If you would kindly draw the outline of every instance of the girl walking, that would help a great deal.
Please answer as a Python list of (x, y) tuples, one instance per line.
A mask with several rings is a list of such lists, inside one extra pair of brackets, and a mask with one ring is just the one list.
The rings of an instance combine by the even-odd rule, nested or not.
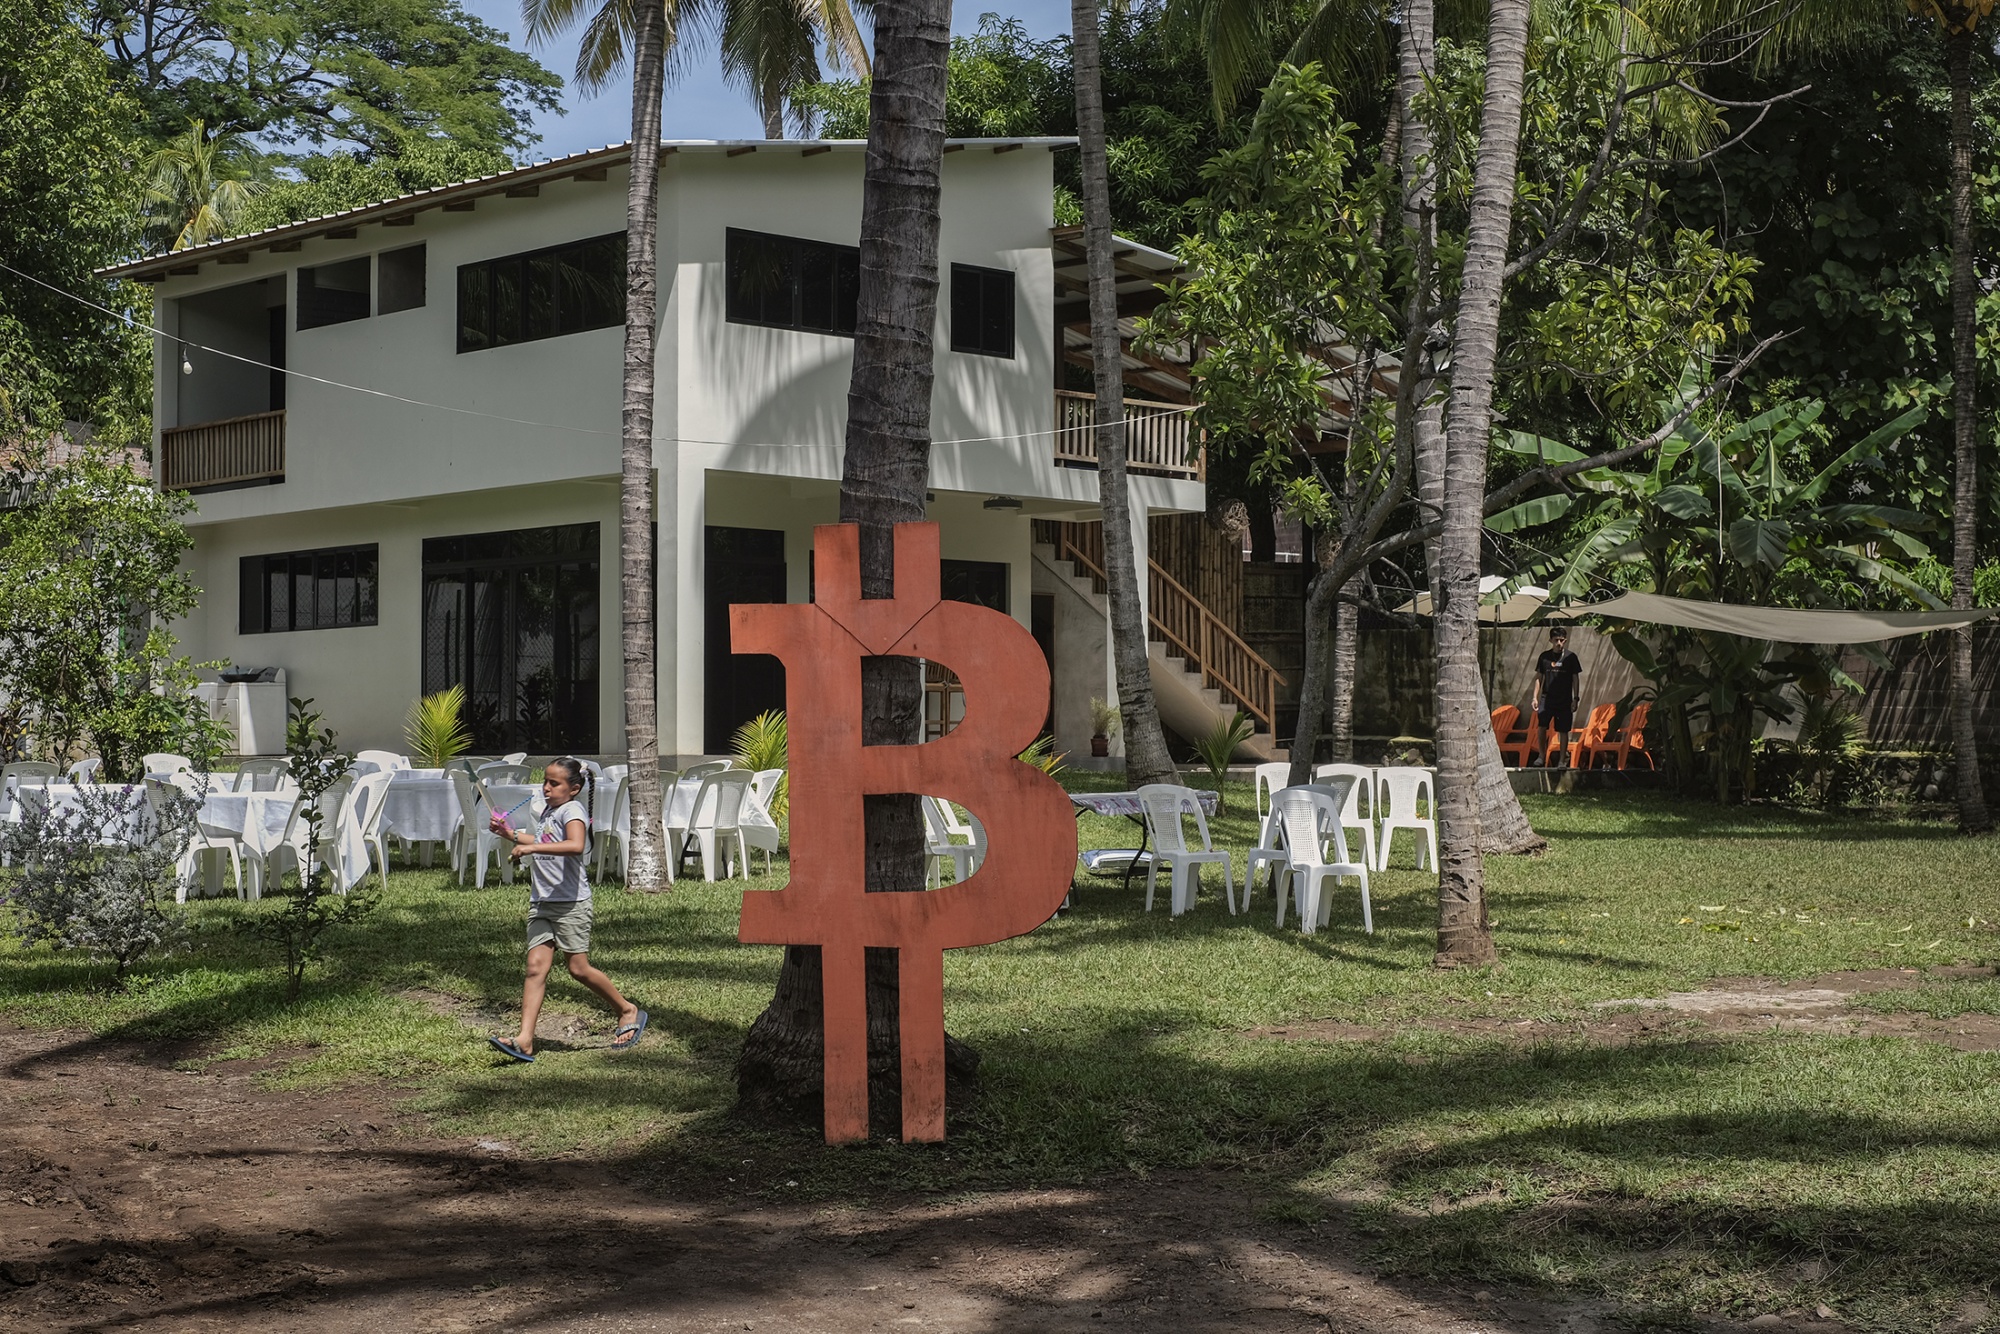
[(625, 998), (604, 973), (588, 962), (592, 914), (591, 890), (583, 868), (589, 847), (588, 812), (578, 799), (583, 789), (583, 765), (575, 758), (560, 758), (547, 764), (542, 785), (543, 809), (534, 831), (510, 829), (504, 815), (496, 812), (488, 823), (494, 834), (511, 841), (509, 856), (528, 865), (531, 888), (522, 1025), (516, 1038), (489, 1037), (491, 1046), (518, 1062), (533, 1062), (535, 1030), (555, 952), (564, 953), (570, 975), (606, 1001), (619, 1016), (611, 1048), (624, 1051), (634, 1047), (648, 1024), (648, 1013)]

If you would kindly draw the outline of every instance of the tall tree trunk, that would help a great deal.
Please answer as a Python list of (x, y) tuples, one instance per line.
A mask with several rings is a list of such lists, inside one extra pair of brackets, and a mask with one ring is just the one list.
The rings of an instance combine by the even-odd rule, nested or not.
[(1177, 774), (1166, 747), (1151, 683), (1145, 618), (1142, 612), (1128, 481), (1126, 436), (1122, 410), (1122, 345), (1118, 330), (1114, 252), (1102, 95), (1098, 0), (1072, 0), (1073, 56), (1096, 399), (1098, 472), (1113, 652), (1129, 787), (1177, 781)]
[[(1976, 391), (1977, 385), (1976, 310), (1979, 293), (1974, 270), (1972, 65), (1975, 37), (1970, 29), (1945, 34), (1951, 91), (1952, 189), (1953, 410), (1955, 449), (1952, 606), (1956, 611), (1972, 609), (1978, 504)], [(1960, 829), (1968, 834), (1990, 833), (1993, 823), (1983, 795), (1978, 762), (1974, 706), (1973, 636), (1969, 629), (1956, 630), (1951, 635), (1950, 708)]]
[[(1410, 229), (1430, 229), (1435, 192), (1435, 173), (1431, 158), (1434, 144), (1429, 125), (1414, 111), (1434, 64), (1434, 15), (1431, 0), (1415, 0), (1405, 8), (1400, 43), (1397, 99), (1402, 112), (1402, 170), (1404, 186), (1404, 225)], [(1510, 783), (1498, 746), (1488, 727), (1478, 737), (1478, 793), (1482, 852), (1493, 854), (1515, 854), (1543, 850), (1548, 844), (1534, 830)], [(1445, 437), (1442, 404), (1429, 398), (1419, 403), (1412, 423), (1420, 513), (1427, 521), (1441, 513), (1444, 493)], [(1439, 543), (1426, 543), (1426, 567), (1434, 612), (1441, 606)], [(1490, 716), (1490, 705), (1480, 681), (1479, 715)]]
[(1335, 597), (1331, 641), (1333, 698), (1330, 705), (1329, 734), (1333, 762), (1352, 763), (1355, 757), (1353, 714), (1355, 679), (1358, 657), (1358, 624), (1361, 608), (1350, 602), (1344, 603)]
[(1482, 704), (1477, 653), (1478, 586), (1494, 372), (1516, 176), (1529, 6), (1529, 0), (1493, 0), (1489, 15), (1486, 82), (1480, 140), (1474, 167), (1460, 303), (1454, 335), (1440, 551), (1442, 605), (1436, 605), (1438, 822), (1441, 854), (1437, 964), (1488, 964), (1496, 958), (1485, 906), (1478, 783), (1480, 732), (1491, 728)]
[[(859, 525), (861, 596), (893, 597), (893, 524), (924, 520), (929, 466), (945, 87), (950, 0), (883, 0), (874, 7), (876, 40), (861, 228), (858, 312), (839, 518)], [(737, 1067), (740, 1106), (753, 1113), (819, 1120), (824, 1078), (820, 959), (817, 947), (789, 946), (775, 996), (748, 1033)], [(865, 796), (866, 881), (869, 892), (921, 891), (924, 887), (924, 828), (916, 795)], [(870, 1122), (882, 1130), (894, 1129), (900, 1114), (899, 993), (895, 951), (869, 949), (867, 964)], [(922, 737), (922, 668), (913, 658), (866, 658), (862, 666), (863, 744), (912, 744)], [(947, 1073), (962, 1073), (976, 1065), (977, 1056), (948, 1038)]]
[(659, 4), (639, 4), (634, 11), (632, 132), (627, 210), (628, 284), (624, 350), (620, 529), (623, 684), (631, 831), (628, 888), (657, 891), (664, 887), (666, 876), (657, 722), (657, 679), (655, 465), (653, 450), (656, 364), (658, 169), (666, 39), (666, 14)]

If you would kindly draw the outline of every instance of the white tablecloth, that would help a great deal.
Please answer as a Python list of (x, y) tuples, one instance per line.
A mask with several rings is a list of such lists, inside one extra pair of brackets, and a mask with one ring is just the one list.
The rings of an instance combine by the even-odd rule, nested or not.
[(198, 821), (211, 835), (238, 839), (250, 850), (264, 856), (280, 845), (296, 798), (296, 793), (241, 793), (213, 792), (203, 802)]
[[(58, 815), (78, 805), (80, 792), (114, 793), (124, 813), (98, 836), (136, 846), (148, 837), (150, 825), (149, 811), (143, 786), (128, 784), (79, 785), (68, 783), (49, 783), (44, 786), (51, 812)], [(22, 814), (17, 789), (5, 816), (10, 823), (19, 823)]]
[(457, 795), (452, 783), (438, 771), (396, 771), (387, 787), (381, 831), (414, 842), (435, 841), (446, 842), (453, 838), (461, 817)]

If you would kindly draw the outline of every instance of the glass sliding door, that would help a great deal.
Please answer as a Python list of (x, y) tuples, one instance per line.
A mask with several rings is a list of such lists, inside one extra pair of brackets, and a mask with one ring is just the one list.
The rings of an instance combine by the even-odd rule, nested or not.
[(537, 754), (599, 750), (599, 524), (591, 523), (424, 540), (423, 689), (427, 694), (460, 683), (467, 694), (466, 719), (476, 751), (524, 750)]

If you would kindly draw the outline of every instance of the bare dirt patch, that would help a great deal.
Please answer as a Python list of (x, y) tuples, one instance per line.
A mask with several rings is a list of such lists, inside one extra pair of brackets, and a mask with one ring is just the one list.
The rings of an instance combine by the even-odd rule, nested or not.
[(1965, 1051), (2000, 1052), (2000, 1015), (1968, 1014), (1949, 1019), (1855, 1007), (1854, 996), (1913, 987), (1926, 979), (1985, 978), (1996, 975), (1994, 967), (1950, 966), (1930, 969), (1886, 969), (1843, 971), (1786, 983), (1763, 978), (1718, 979), (1699, 991), (1599, 1002), (1588, 1018), (1555, 1021), (1488, 1017), (1422, 1017), (1389, 1027), (1320, 1019), (1250, 1029), (1250, 1036), (1296, 1040), (1371, 1041), (1414, 1029), (1533, 1043), (1562, 1038), (1614, 1046), (1667, 1038), (1777, 1032), (1803, 1032), (1867, 1036), (1893, 1036), (1940, 1043)]
[[(1263, 1334), (1586, 1334), (1611, 1328), (1600, 1310), (1484, 1292), (1411, 1291), (1374, 1276), (1340, 1229), (1271, 1223), (1272, 1193), (1236, 1175), (1187, 1173), (1063, 1190), (1018, 1190), (857, 1206), (789, 1204), (715, 1180), (661, 1180), (651, 1165), (616, 1159), (526, 1159), (502, 1143), (441, 1138), (397, 1108), (394, 1090), (364, 1086), (306, 1093), (269, 1090), (255, 1075), (267, 1062), (214, 1062), (197, 1071), (173, 1068), (176, 1054), (67, 1034), (0, 1029), (0, 1330), (275, 1330), (968, 1331), (1176, 1330)], [(1767, 1327), (1825, 1334), (1843, 1326), (1800, 1313)], [(744, 1179), (782, 1181), (784, 1163), (751, 1162)]]

